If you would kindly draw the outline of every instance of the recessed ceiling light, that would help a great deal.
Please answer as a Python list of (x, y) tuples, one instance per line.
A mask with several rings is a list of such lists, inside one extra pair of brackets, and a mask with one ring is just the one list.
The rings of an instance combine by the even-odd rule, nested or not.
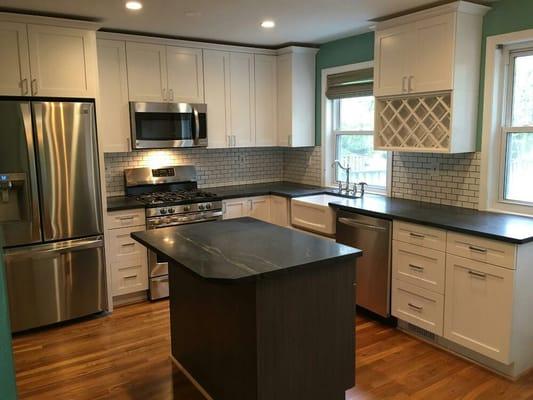
[(274, 21), (270, 20), (266, 20), (261, 23), (261, 27), (266, 28), (274, 28), (276, 24), (275, 23)]
[(141, 2), (139, 1), (127, 1), (125, 5), (127, 9), (134, 10), (138, 10), (142, 9), (143, 6)]

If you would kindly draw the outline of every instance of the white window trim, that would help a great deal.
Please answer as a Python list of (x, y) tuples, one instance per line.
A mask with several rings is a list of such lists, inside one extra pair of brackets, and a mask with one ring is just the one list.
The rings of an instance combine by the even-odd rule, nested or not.
[[(335, 168), (331, 166), (335, 159), (335, 135), (333, 134), (331, 117), (332, 113), (333, 102), (326, 97), (327, 83), (327, 79), (328, 75), (361, 69), (374, 68), (374, 61), (365, 62), (328, 68), (323, 69), (321, 73), (321, 86), (322, 90), (321, 97), (321, 114), (322, 118), (321, 135), (321, 153), (322, 159), (321, 180), (322, 186), (329, 187), (334, 187)], [(367, 190), (371, 193), (391, 195), (392, 171), (392, 152), (389, 152), (387, 162), (387, 181), (385, 190)]]
[(486, 49), (485, 74), (483, 106), (482, 137), (482, 150), (479, 209), (488, 211), (509, 213), (533, 216), (533, 207), (501, 199), (501, 185), (504, 159), (502, 137), (502, 120), (504, 116), (504, 101), (507, 92), (506, 83), (507, 68), (505, 56), (507, 52), (503, 47), (525, 44), (533, 41), (533, 28), (528, 30), (493, 36), (487, 38)]

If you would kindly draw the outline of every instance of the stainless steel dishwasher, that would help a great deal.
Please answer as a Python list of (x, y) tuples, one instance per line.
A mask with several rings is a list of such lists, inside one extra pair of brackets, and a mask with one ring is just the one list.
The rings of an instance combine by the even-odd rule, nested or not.
[(356, 275), (356, 304), (381, 316), (390, 317), (391, 253), (392, 221), (339, 210), (337, 214), (336, 233), (337, 242), (363, 250), (363, 256), (357, 260)]

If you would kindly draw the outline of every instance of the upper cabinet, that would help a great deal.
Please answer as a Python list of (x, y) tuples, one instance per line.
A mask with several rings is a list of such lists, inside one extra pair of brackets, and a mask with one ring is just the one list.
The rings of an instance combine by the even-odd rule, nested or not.
[(229, 85), (230, 91), (230, 134), (232, 137), (233, 147), (250, 147), (255, 145), (255, 109), (254, 105), (255, 101), (254, 92), (254, 63), (253, 54), (243, 53), (230, 53), (229, 73), (230, 79)]
[(96, 64), (96, 43), (94, 31), (74, 28), (12, 22), (0, 22), (0, 56), (2, 60), (0, 67), (0, 95), (29, 96), (94, 98), (96, 94), (97, 73)]
[(490, 8), (467, 2), (459, 1), (378, 23), (375, 39), (375, 74), (374, 93), (376, 97), (376, 119), (375, 148), (383, 150), (452, 153), (475, 152), (481, 41), (482, 17)]
[(128, 81), (127, 77), (125, 41), (105, 40), (99, 39), (97, 42), (98, 58), (99, 84), (102, 89), (100, 93), (100, 107), (97, 115), (98, 119), (99, 135), (104, 151), (109, 152), (126, 152), (131, 150), (130, 139), (129, 105), (128, 100)]
[(126, 42), (129, 96), (130, 101), (153, 102), (180, 102), (203, 103), (204, 98), (202, 50), (134, 42)]
[(277, 57), (272, 55), (260, 55), (256, 54), (254, 57), (255, 67), (255, 124), (256, 146), (275, 146), (277, 143), (276, 131), (277, 133)]
[(278, 101), (277, 109), (278, 127), (278, 145), (289, 147), (315, 146), (315, 65), (316, 49), (290, 47), (282, 49), (277, 61), (278, 85), (277, 89)]

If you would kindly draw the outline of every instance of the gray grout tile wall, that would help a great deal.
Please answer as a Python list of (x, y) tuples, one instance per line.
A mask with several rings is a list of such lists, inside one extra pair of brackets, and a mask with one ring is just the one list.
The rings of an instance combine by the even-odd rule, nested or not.
[(318, 147), (304, 148), (298, 148), (284, 149), (283, 172), (283, 180), (308, 184), (313, 185), (321, 185), (321, 171), (322, 167), (321, 162), (321, 147), (317, 146)]

